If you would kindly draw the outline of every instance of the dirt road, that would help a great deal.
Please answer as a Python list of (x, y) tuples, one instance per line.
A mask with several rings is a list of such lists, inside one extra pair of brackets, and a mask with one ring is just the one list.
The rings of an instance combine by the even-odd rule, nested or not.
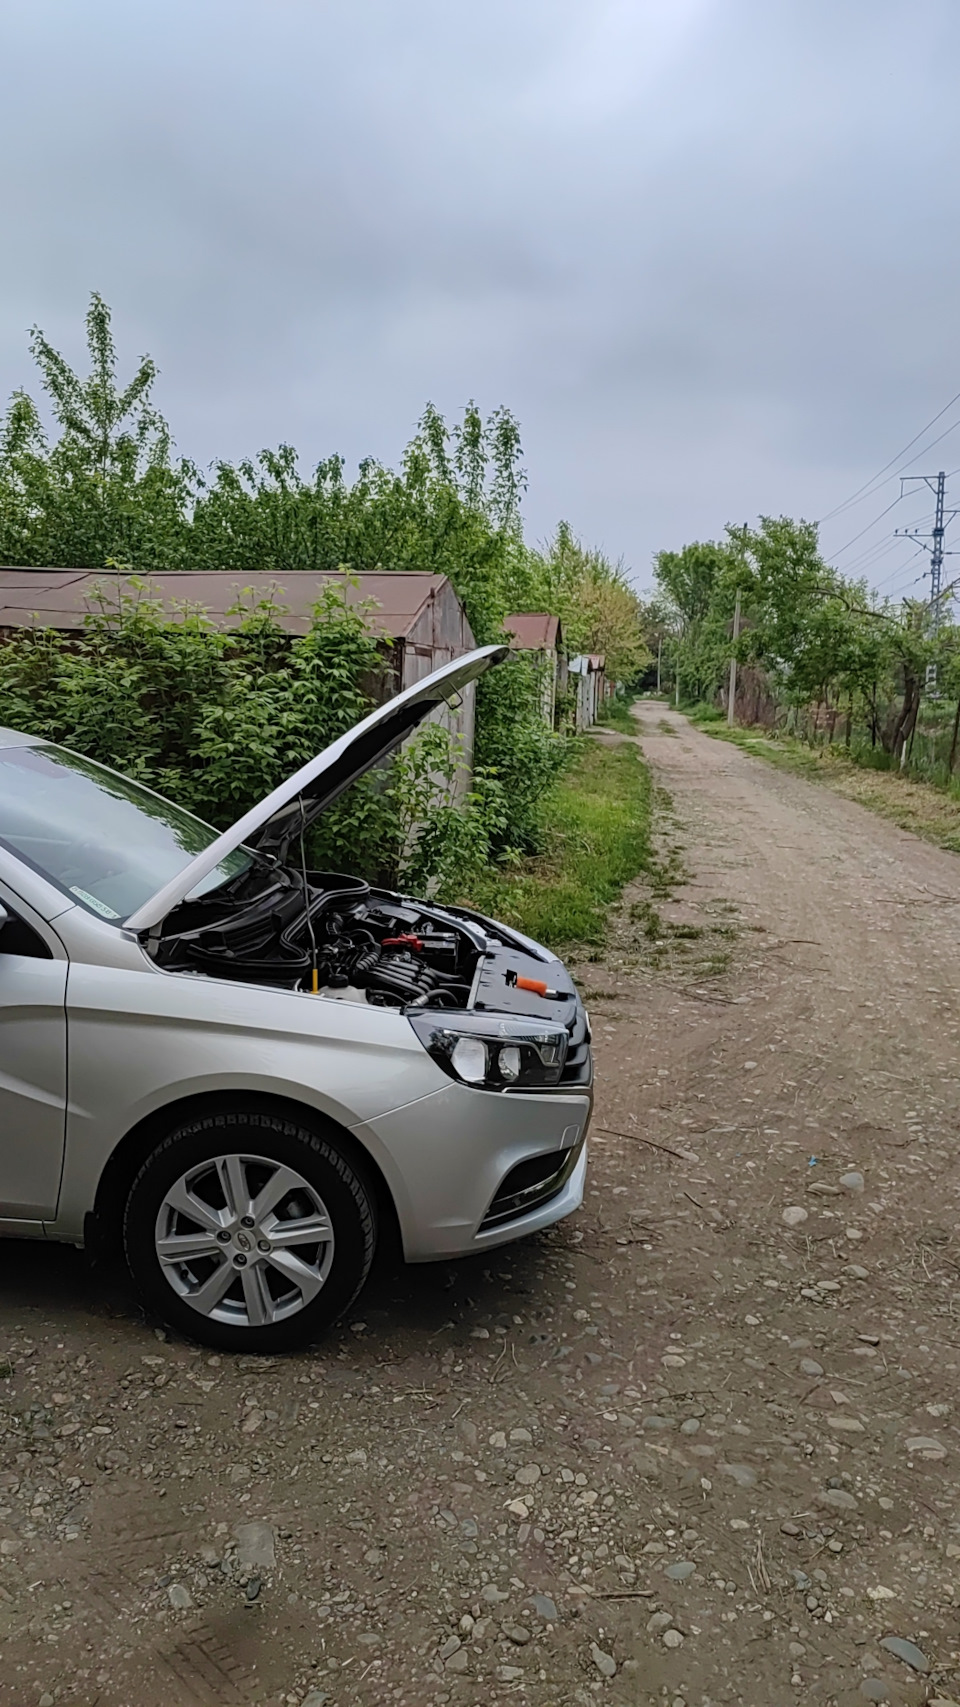
[(158, 1336), (76, 1253), (10, 1245), (0, 1248), (0, 1701), (7, 1707), (216, 1707), (530, 1704), (535, 1707), (916, 1703), (960, 1696), (960, 1445), (956, 1406), (960, 1342), (957, 1066), (960, 863), (846, 801), (695, 732), (672, 713), (645, 706), (641, 740), (661, 789), (661, 872), (624, 898), (605, 958), (580, 965), (597, 1037), (599, 1094), (589, 1194), (579, 1217), (492, 1262), (412, 1271), (372, 1289), (343, 1333), (316, 1352), (276, 1364), (214, 1357)]

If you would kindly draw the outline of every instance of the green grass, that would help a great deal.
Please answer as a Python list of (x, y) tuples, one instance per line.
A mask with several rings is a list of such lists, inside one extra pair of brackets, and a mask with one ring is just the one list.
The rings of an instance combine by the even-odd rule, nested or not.
[(683, 714), (689, 717), (697, 725), (726, 723), (726, 711), (706, 701), (697, 702), (683, 702), (679, 708)]
[(651, 790), (649, 772), (633, 742), (608, 746), (589, 740), (575, 765), (552, 791), (545, 808), (544, 853), (515, 867), (490, 872), (472, 886), (471, 903), (550, 946), (599, 945), (604, 939), (607, 907), (618, 898), (625, 884), (651, 865)]
[(637, 724), (626, 701), (617, 696), (605, 702), (597, 719), (598, 726), (614, 730), (632, 736), (637, 735)]

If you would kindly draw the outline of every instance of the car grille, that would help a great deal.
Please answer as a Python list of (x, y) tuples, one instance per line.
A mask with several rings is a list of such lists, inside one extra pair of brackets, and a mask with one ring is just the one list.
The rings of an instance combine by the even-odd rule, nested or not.
[(548, 1202), (562, 1190), (577, 1164), (582, 1148), (582, 1141), (569, 1149), (545, 1153), (517, 1164), (504, 1178), (480, 1226), (481, 1232), (522, 1217)]

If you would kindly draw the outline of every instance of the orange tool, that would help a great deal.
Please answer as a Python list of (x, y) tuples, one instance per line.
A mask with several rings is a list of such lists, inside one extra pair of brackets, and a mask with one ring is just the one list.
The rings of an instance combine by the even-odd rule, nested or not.
[(512, 972), (507, 972), (504, 977), (508, 985), (537, 995), (544, 999), (559, 1001), (565, 1001), (571, 998), (569, 993), (559, 991), (549, 988), (545, 982), (524, 977)]

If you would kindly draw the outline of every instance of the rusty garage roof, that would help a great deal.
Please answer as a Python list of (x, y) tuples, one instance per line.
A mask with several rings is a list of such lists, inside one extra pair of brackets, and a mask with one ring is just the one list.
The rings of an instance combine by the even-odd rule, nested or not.
[(511, 642), (512, 649), (527, 650), (555, 650), (558, 643), (559, 619), (556, 615), (544, 612), (531, 613), (517, 613), (507, 616), (503, 623), (504, 631), (512, 637)]
[[(377, 633), (398, 640), (410, 633), (425, 605), (448, 583), (445, 576), (424, 571), (364, 571), (353, 576), (307, 571), (282, 572), (183, 571), (140, 575), (146, 596), (160, 599), (170, 615), (176, 615), (178, 605), (202, 606), (216, 625), (233, 625), (240, 619), (227, 613), (242, 597), (247, 604), (271, 596), (284, 610), (277, 620), (289, 632), (302, 633), (310, 627), (310, 612), (326, 584), (342, 585), (351, 607), (371, 600), (370, 625)], [(130, 577), (113, 571), (0, 567), (0, 628), (43, 626), (64, 630), (80, 629), (99, 587), (109, 600), (117, 600), (122, 589), (134, 593)]]

